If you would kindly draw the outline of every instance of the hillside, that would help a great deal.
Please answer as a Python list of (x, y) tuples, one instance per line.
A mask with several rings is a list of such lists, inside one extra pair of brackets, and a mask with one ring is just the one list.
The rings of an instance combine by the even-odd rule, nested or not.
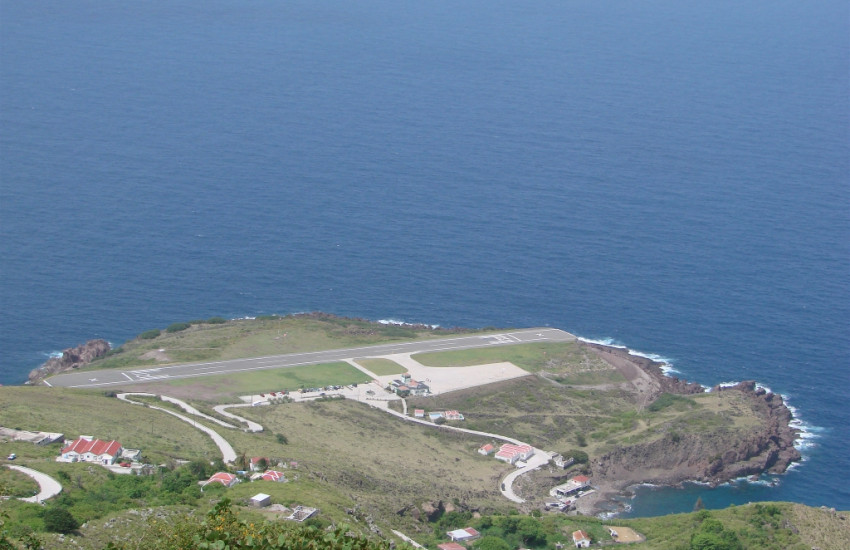
[[(153, 521), (194, 526), (225, 497), (247, 524), (279, 519), (282, 512), (246, 508), (249, 497), (263, 491), (279, 506), (306, 505), (320, 510), (308, 523), (319, 528), (347, 523), (355, 533), (372, 540), (396, 539), (394, 529), (431, 548), (446, 540), (446, 530), (473, 525), (484, 534), (533, 548), (550, 547), (577, 528), (586, 529), (597, 541), (608, 535), (601, 521), (587, 516), (572, 517), (542, 509), (551, 487), (580, 472), (590, 475), (598, 492), (579, 500), (589, 512), (606, 493), (640, 481), (675, 483), (687, 478), (721, 482), (736, 473), (783, 468), (774, 435), (788, 426), (781, 402), (748, 385), (723, 391), (692, 393), (693, 385), (655, 376), (653, 368), (575, 341), (483, 347), (479, 349), (375, 358), (247, 373), (134, 384), (97, 391), (32, 386), (0, 388), (0, 418), (5, 427), (120, 440), (125, 447), (141, 448), (151, 476), (122, 476), (90, 463), (57, 463), (59, 443), (42, 447), (18, 440), (0, 443), (3, 455), (17, 453), (16, 463), (61, 479), (63, 493), (44, 508), (14, 500), (3, 503), (9, 537), (34, 533), (50, 547), (66, 547), (69, 537), (81, 548), (101, 548), (110, 542), (128, 544), (128, 533), (142, 529), (155, 538)], [(317, 314), (295, 317), (187, 324), (178, 330), (136, 339), (85, 368), (94, 369), (169, 364), (177, 358), (194, 360), (360, 346), (391, 341), (427, 340), (471, 331), (436, 331), (428, 327), (398, 327)], [(647, 537), (642, 548), (687, 548), (708, 519), (718, 520), (747, 549), (755, 539), (792, 548), (823, 535), (822, 549), (842, 539), (843, 515), (783, 504), (765, 510), (748, 507), (712, 512), (709, 517), (674, 516), (625, 522)], [(514, 488), (525, 502), (517, 505), (499, 492), (500, 480), (515, 468), (475, 452), (493, 438), (411, 423), (414, 407), (429, 410), (460, 410), (466, 419), (445, 424), (522, 440), (551, 452), (587, 454), (587, 461), (562, 470), (550, 464), (518, 478)], [(385, 392), (365, 372), (387, 381), (406, 369), (398, 360), (439, 377), (439, 372), (484, 372), (479, 365), (493, 365), (490, 369), (520, 368), (518, 377), (424, 397), (407, 397), (408, 423), (400, 418), (406, 404), (392, 395), (376, 403), (367, 394)], [(287, 483), (243, 481), (230, 488), (211, 486), (202, 491), (197, 483), (218, 470), (248, 469), (243, 460), (260, 456), (285, 471)], [(256, 434), (226, 425), (235, 421), (214, 410), (212, 405), (258, 399), (269, 390), (293, 392), (263, 399), (264, 406), (230, 409), (265, 428)], [(140, 407), (114, 398), (122, 390), (183, 398), (205, 415), (184, 421), (173, 415), (189, 415), (182, 407), (149, 396)], [(45, 511), (58, 507), (67, 510), (82, 526), (64, 538), (45, 533)], [(301, 396), (298, 387), (366, 384), (343, 399)], [(0, 477), (4, 495), (21, 496), (34, 490), (30, 479), (11, 473)], [(233, 466), (221, 463), (221, 451), (200, 427), (218, 431), (239, 457)]]

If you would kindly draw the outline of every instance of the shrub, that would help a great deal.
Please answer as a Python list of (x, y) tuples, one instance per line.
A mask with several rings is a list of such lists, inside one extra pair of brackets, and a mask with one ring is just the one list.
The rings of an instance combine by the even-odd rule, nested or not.
[(139, 336), (140, 339), (147, 340), (154, 339), (161, 335), (161, 331), (158, 329), (154, 329), (143, 332)]
[(585, 464), (589, 461), (589, 457), (587, 453), (578, 449), (574, 449), (569, 451), (563, 455), (566, 458), (572, 458), (575, 464)]
[(676, 405), (689, 408), (693, 408), (696, 404), (693, 400), (677, 395), (666, 393), (662, 393), (654, 402), (647, 407), (647, 410), (653, 412), (657, 412), (666, 408)]
[(166, 333), (174, 333), (182, 331), (188, 329), (192, 325), (189, 323), (184, 322), (180, 323), (174, 323), (170, 325), (166, 328)]
[(208, 319), (207, 319), (206, 323), (209, 324), (222, 324), (226, 323), (226, 319), (225, 318), (216, 316), (217, 317), (212, 317)]
[(46, 531), (66, 534), (71, 532), (78, 528), (79, 524), (72, 514), (66, 508), (59, 506), (53, 506), (44, 511), (44, 523)]

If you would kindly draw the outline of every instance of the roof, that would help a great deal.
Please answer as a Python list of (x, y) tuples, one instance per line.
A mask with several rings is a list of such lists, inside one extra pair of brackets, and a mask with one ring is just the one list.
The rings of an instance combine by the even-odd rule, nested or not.
[(585, 483), (589, 482), (590, 478), (586, 476), (582, 475), (580, 475), (572, 478), (573, 481), (580, 483)]
[(448, 532), (447, 535), (452, 539), (456, 541), (459, 540), (469, 540), (480, 536), (480, 533), (473, 528), (469, 527), (462, 529), (458, 529)]
[(575, 542), (577, 542), (583, 540), (590, 540), (590, 538), (589, 534), (582, 530), (577, 530), (572, 533), (572, 537)]
[(263, 493), (258, 493), (257, 495), (253, 496), (250, 500), (262, 501), (263, 500), (270, 498), (270, 495)]
[(97, 439), (92, 439), (78, 438), (69, 445), (62, 449), (61, 453), (75, 452), (79, 454), (90, 453), (98, 456), (106, 454), (116, 457), (122, 447), (120, 443), (114, 440), (108, 442)]
[(448, 542), (437, 545), (440, 550), (466, 550), (465, 547), (455, 542)]
[(236, 479), (236, 475), (230, 473), (224, 472), (217, 472), (207, 480), (207, 481), (204, 485), (215, 482), (218, 482), (228, 486)]
[(268, 470), (261, 476), (263, 480), (272, 481), (280, 481), (285, 480), (285, 474), (281, 472), (274, 470)]
[(488, 451), (488, 452), (494, 449), (494, 447), (492, 444), (488, 443), (480, 447), (480, 450)]
[(263, 457), (253, 457), (250, 459), (250, 463), (252, 464), (256, 464), (260, 462), (262, 460), (266, 460), (268, 463), (268, 459)]

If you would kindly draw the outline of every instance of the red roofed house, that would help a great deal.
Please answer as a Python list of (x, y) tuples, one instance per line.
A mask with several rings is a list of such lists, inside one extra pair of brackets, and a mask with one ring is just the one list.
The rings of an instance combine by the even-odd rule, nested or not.
[(480, 533), (473, 528), (469, 527), (464, 529), (459, 529), (452, 531), (446, 533), (452, 541), (457, 542), (464, 542), (474, 540), (480, 537)]
[(448, 542), (437, 545), (437, 548), (441, 550), (466, 550), (465, 547), (455, 542)]
[(90, 436), (81, 436), (61, 450), (61, 456), (57, 458), (57, 461), (66, 462), (97, 462), (105, 465), (113, 463), (116, 458), (120, 455), (123, 448), (119, 442), (115, 441), (103, 441), (95, 439)]
[(450, 411), (445, 411), (445, 418), (448, 420), (464, 420), (464, 416), (456, 410), (448, 410)]
[(495, 448), (492, 444), (489, 443), (482, 446), (478, 449), (478, 453), (486, 456), (494, 452)]
[(496, 453), (495, 458), (513, 464), (519, 460), (526, 460), (534, 454), (534, 448), (528, 445), (523, 445), (503, 444), (500, 448), (499, 452)]
[(273, 470), (267, 470), (260, 478), (267, 481), (281, 482), (286, 482), (285, 474), (281, 472)]
[(230, 487), (239, 482), (239, 479), (236, 475), (225, 472), (218, 472), (209, 478), (202, 486), (205, 486), (211, 483), (220, 483), (226, 487)]
[(589, 483), (590, 479), (589, 477), (583, 475), (580, 475), (573, 477), (572, 480), (579, 484), (583, 484), (586, 485)]
[(591, 543), (591, 539), (589, 535), (582, 530), (572, 532), (572, 537), (576, 548), (585, 548), (589, 547)]

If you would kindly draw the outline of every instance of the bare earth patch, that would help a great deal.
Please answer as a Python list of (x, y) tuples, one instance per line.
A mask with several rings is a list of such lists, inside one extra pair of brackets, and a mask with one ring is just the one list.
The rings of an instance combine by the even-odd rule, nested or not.
[(141, 359), (148, 360), (152, 359), (161, 362), (171, 362), (174, 360), (167, 355), (164, 349), (160, 349), (156, 350), (152, 350), (145, 353), (140, 357)]

